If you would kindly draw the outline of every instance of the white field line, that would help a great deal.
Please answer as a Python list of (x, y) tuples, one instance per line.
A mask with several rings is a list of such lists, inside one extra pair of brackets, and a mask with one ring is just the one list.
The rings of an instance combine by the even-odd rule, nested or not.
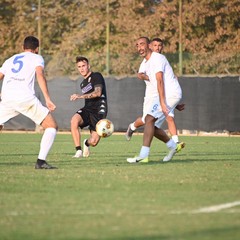
[[(240, 209), (229, 209), (240, 205), (240, 201), (236, 201), (234, 202), (228, 203), (210, 206), (209, 207), (205, 207), (190, 211), (171, 211), (170, 214), (193, 214), (206, 213), (210, 213), (219, 212), (219, 211), (228, 209), (230, 210), (223, 212), (231, 214), (236, 213), (240, 213)], [(90, 211), (92, 210), (87, 211), (83, 210), (72, 212), (59, 210), (57, 213), (59, 215), (114, 215), (116, 214), (120, 216), (126, 214), (123, 212), (124, 213), (120, 213), (105, 211)], [(47, 215), (50, 213), (48, 212), (42, 211), (38, 212), (20, 211), (10, 211), (0, 216), (10, 216), (39, 215)], [(156, 215), (167, 214), (153, 210), (149, 210), (151, 211), (135, 212), (130, 213), (128, 214), (137, 215)]]
[(172, 211), (171, 214), (194, 214), (205, 213), (209, 213), (220, 212), (218, 211), (229, 209), (227, 212), (230, 213), (238, 213), (239, 211), (235, 209), (230, 209), (230, 208), (232, 208), (240, 205), (240, 201), (234, 201), (236, 202), (227, 203), (205, 207), (190, 211)]
[(240, 201), (236, 201), (234, 202), (228, 203), (217, 205), (212, 206), (208, 207), (201, 208), (193, 211), (191, 213), (195, 214), (200, 213), (208, 213), (217, 212), (222, 210), (231, 208), (237, 206), (239, 206), (240, 205)]

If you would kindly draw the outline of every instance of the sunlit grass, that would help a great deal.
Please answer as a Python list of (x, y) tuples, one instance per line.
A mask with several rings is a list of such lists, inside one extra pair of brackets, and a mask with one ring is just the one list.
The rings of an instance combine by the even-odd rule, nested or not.
[(150, 240), (165, 239), (198, 240), (215, 239), (220, 240), (240, 238), (240, 205), (213, 213), (192, 214), (192, 212), (200, 208), (231, 202), (240, 201), (240, 137), (180, 137), (186, 144), (186, 148), (169, 163), (162, 163), (161, 160), (168, 151), (164, 144), (154, 140), (152, 147), (148, 164), (128, 164), (125, 159), (138, 153), (142, 143), (142, 136), (136, 136), (128, 143), (122, 135), (115, 135), (102, 140), (96, 148), (91, 148), (91, 157), (81, 159), (73, 159), (74, 148), (70, 134), (58, 134), (56, 140), (48, 158), (49, 163), (60, 168), (56, 170), (35, 170), (34, 166), (38, 153), (41, 134), (16, 134), (0, 133), (0, 239), (87, 239), (131, 239)]

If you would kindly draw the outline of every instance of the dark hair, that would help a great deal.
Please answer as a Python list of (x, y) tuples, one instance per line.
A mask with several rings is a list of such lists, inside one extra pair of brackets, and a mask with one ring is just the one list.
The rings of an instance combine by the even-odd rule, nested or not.
[(76, 63), (84, 61), (88, 63), (89, 63), (89, 61), (86, 57), (78, 56), (76, 58)]
[(29, 49), (34, 50), (39, 47), (39, 40), (35, 37), (33, 36), (29, 36), (24, 39), (23, 48), (25, 49)]
[(148, 45), (149, 43), (150, 45), (150, 39), (148, 37), (142, 36), (143, 37), (139, 37), (138, 40), (141, 39), (145, 39)]
[(163, 43), (163, 40), (159, 38), (153, 38), (151, 41), (151, 42), (156, 41), (158, 42)]

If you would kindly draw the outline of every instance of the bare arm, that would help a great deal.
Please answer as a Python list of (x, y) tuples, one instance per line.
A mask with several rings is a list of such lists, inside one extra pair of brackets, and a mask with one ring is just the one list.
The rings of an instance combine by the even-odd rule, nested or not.
[(50, 111), (54, 111), (56, 107), (54, 103), (51, 101), (47, 85), (47, 83), (44, 73), (43, 68), (41, 66), (37, 66), (39, 67), (36, 67), (36, 74), (38, 83), (41, 90), (43, 94), (46, 104), (46, 105)]
[(149, 77), (144, 73), (137, 73), (137, 75), (138, 79), (142, 80), (146, 80), (149, 81)]
[(74, 94), (70, 96), (70, 100), (73, 101), (77, 99), (88, 99), (100, 97), (102, 94), (102, 85), (97, 85), (94, 90), (94, 91), (88, 94), (78, 95), (80, 94)]
[(0, 72), (0, 80), (3, 80), (4, 76), (4, 74)]
[(165, 90), (164, 85), (163, 74), (162, 72), (158, 72), (157, 74), (156, 72), (157, 85), (159, 96), (160, 103), (162, 110), (165, 115), (168, 115), (169, 110), (167, 108), (166, 101)]

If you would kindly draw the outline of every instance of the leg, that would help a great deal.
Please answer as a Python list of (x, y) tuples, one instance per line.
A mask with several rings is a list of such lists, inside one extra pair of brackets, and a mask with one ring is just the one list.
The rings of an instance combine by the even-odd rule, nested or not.
[(97, 145), (99, 142), (101, 138), (99, 136), (96, 131), (91, 130), (91, 135), (89, 139), (85, 139), (83, 143), (84, 143), (83, 146), (83, 157), (89, 157), (90, 153), (90, 146), (94, 147), (97, 146)]
[(165, 143), (167, 143), (170, 139), (164, 130), (160, 128), (155, 127), (155, 129), (154, 136), (161, 141)]
[(148, 114), (145, 118), (144, 137), (143, 135), (143, 146), (150, 147), (154, 134), (155, 130), (154, 124), (156, 120), (153, 116), (149, 115)]
[(72, 118), (71, 121), (71, 132), (74, 144), (76, 149), (76, 154), (72, 157), (78, 158), (82, 156), (81, 143), (81, 136), (80, 132), (79, 125), (83, 124), (83, 120), (81, 116), (80, 115), (76, 113)]
[(142, 117), (138, 117), (133, 124), (133, 125), (135, 128), (136, 129), (144, 125), (144, 122), (142, 121)]
[(74, 114), (74, 115), (71, 120), (71, 132), (75, 147), (81, 146), (81, 136), (79, 128), (79, 124), (80, 126), (83, 122), (83, 121), (80, 115), (78, 114)]
[(167, 116), (166, 120), (167, 122), (169, 131), (172, 137), (175, 142), (179, 142), (178, 137), (176, 125), (174, 118), (175, 117), (173, 117), (169, 115), (170, 116)]
[(97, 145), (99, 142), (101, 138), (99, 136), (96, 131), (91, 131), (91, 135), (89, 139), (87, 140), (90, 147), (91, 146), (93, 147), (97, 146)]
[(154, 124), (156, 120), (153, 116), (149, 115), (148, 114), (145, 118), (145, 123), (143, 141), (143, 145), (142, 145), (140, 153), (138, 157), (130, 158), (129, 158), (126, 160), (130, 163), (134, 163), (138, 162), (147, 163), (148, 161), (148, 156), (150, 151), (150, 147), (154, 134), (155, 129)]
[(41, 140), (40, 147), (40, 149), (37, 162), (35, 166), (36, 169), (51, 169), (56, 168), (52, 166), (47, 164), (46, 159), (49, 152), (52, 146), (56, 135), (57, 129), (57, 124), (55, 120), (51, 114), (49, 113), (46, 117), (42, 122), (41, 125), (45, 130)]
[(142, 121), (142, 117), (138, 117), (134, 122), (130, 124), (125, 135), (127, 140), (130, 141), (133, 134), (136, 129), (144, 125), (144, 122)]

